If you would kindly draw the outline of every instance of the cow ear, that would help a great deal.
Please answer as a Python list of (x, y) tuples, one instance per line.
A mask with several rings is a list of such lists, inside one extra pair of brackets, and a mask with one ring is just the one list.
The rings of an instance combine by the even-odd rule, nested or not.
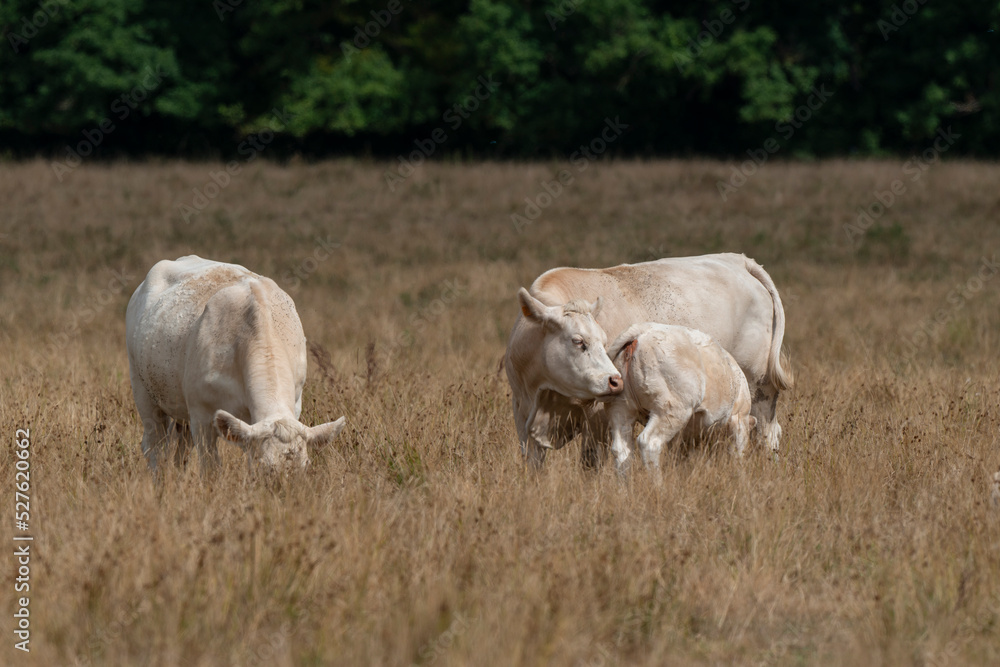
[(542, 324), (551, 318), (549, 314), (549, 308), (540, 301), (532, 296), (523, 286), (518, 293), (519, 301), (522, 313), (525, 318), (533, 321)]
[(308, 428), (307, 441), (309, 447), (315, 449), (321, 448), (331, 443), (342, 430), (346, 424), (345, 416), (342, 416), (337, 420), (314, 427)]
[(250, 442), (252, 433), (250, 425), (236, 417), (225, 411), (220, 409), (215, 413), (213, 421), (219, 435), (225, 439), (235, 443), (242, 449), (246, 449)]
[(756, 428), (757, 422), (757, 421), (756, 417), (751, 415), (750, 417), (749, 415), (749, 428), (752, 429)]
[(598, 296), (596, 300), (591, 304), (591, 313), (594, 318), (597, 317), (603, 305), (603, 296)]

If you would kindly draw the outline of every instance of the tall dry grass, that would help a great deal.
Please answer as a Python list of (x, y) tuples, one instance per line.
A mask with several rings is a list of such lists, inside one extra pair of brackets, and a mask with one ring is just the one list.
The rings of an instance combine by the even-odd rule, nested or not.
[[(0, 164), (0, 341), (0, 424), (9, 456), (0, 463), (0, 487), (12, 523), (14, 429), (32, 429), (31, 655), (12, 650), (13, 548), (3, 549), (4, 664), (341, 664), (747, 664), (998, 664), (1000, 653), (1000, 512), (990, 501), (989, 478), (998, 466), (998, 276), (969, 283), (1000, 246), (1000, 166), (969, 163), (934, 165), (853, 247), (842, 227), (903, 172), (895, 161), (768, 165), (725, 203), (715, 189), (731, 168), (715, 161), (592, 165), (520, 234), (509, 221), (563, 165), (425, 165), (395, 194), (383, 182), (381, 165), (348, 161), (283, 167), (256, 162), (187, 224), (178, 210), (220, 165), (177, 163), (82, 166), (58, 183), (45, 163)], [(783, 294), (798, 387), (780, 400), (783, 456), (776, 465), (757, 450), (740, 464), (720, 450), (667, 454), (660, 486), (641, 473), (622, 484), (608, 468), (594, 475), (580, 469), (577, 443), (551, 455), (541, 476), (526, 475), (519, 458), (505, 379), (495, 373), (516, 311), (515, 290), (554, 265), (592, 266), (726, 250), (745, 252), (765, 265)], [(238, 263), (275, 278), (293, 296), (313, 347), (302, 420), (312, 424), (346, 414), (349, 427), (303, 478), (275, 486), (250, 480), (236, 449), (225, 445), (223, 473), (206, 481), (192, 465), (153, 485), (139, 450), (141, 427), (131, 399), (124, 342), (126, 300), (154, 261), (190, 253)]]

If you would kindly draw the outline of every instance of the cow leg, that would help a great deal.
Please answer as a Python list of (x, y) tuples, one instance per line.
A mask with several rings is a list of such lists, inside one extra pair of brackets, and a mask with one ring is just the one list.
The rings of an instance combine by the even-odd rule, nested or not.
[(660, 468), (660, 456), (664, 446), (672, 440), (688, 423), (693, 415), (693, 411), (689, 409), (681, 413), (664, 415), (652, 414), (646, 426), (637, 438), (637, 443), (646, 467), (656, 471)]
[(522, 456), (528, 466), (537, 471), (542, 468), (546, 456), (547, 450), (529, 434), (527, 426), (528, 415), (522, 414), (520, 401), (515, 397), (512, 401), (514, 419)]
[(522, 414), (520, 400), (519, 402), (515, 396), (512, 400), (512, 406), (516, 432), (519, 440), (521, 451), (523, 457), (527, 457), (527, 442), (528, 438), (527, 425), (528, 414)]
[(633, 430), (637, 415), (630, 409), (624, 401), (619, 400), (614, 402), (611, 406), (607, 408), (610, 423), (611, 435), (611, 447), (616, 459), (616, 469), (620, 475), (626, 474), (631, 466), (630, 456), (634, 447)]
[(169, 419), (148, 394), (139, 379), (133, 376), (131, 379), (134, 399), (143, 424), (143, 436), (141, 444), (141, 450), (153, 475), (157, 475), (160, 462), (164, 459), (165, 451), (169, 443)]
[(536, 471), (541, 470), (548, 450), (540, 444), (533, 438), (529, 436), (526, 442), (522, 442), (522, 453), (526, 461), (531, 468)]
[(776, 458), (778, 454), (782, 429), (776, 418), (776, 405), (778, 397), (778, 392), (774, 387), (767, 385), (758, 386), (752, 405), (751, 415), (756, 418), (756, 426), (755, 433), (757, 437), (763, 439), (770, 453)]
[(166, 454), (169, 446), (170, 438), (166, 415), (156, 416), (143, 418), (144, 433), (141, 446), (142, 452), (146, 459), (149, 469), (154, 476), (158, 476), (160, 464), (166, 459)]
[(171, 421), (171, 426), (172, 438), (176, 435), (176, 447), (174, 453), (174, 462), (176, 466), (184, 468), (186, 462), (187, 453), (190, 449), (192, 444), (191, 431), (183, 425), (175, 421)]
[(190, 427), (191, 438), (198, 453), (199, 461), (202, 473), (206, 474), (216, 469), (220, 463), (216, 442), (217, 436), (211, 414), (198, 414), (192, 411)]

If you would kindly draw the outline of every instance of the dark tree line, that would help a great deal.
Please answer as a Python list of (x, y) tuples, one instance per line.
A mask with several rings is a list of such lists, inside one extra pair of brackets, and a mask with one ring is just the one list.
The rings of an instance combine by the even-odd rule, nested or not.
[(806, 156), (905, 153), (931, 145), (939, 129), (953, 126), (960, 135), (953, 154), (989, 157), (1000, 155), (998, 72), (1000, 68), (1000, 2), (943, 3), (932, 0), (863, 3), (778, 0), (551, 0), (538, 2), (378, 0), (323, 2), (312, 0), (2, 0), (0, 8), (0, 154), (58, 156), (68, 161), (94, 154), (233, 155), (249, 135), (274, 132), (271, 152), (312, 155), (369, 154), (380, 156), (565, 157), (598, 135), (608, 119), (618, 119), (630, 128), (608, 151), (618, 155)]

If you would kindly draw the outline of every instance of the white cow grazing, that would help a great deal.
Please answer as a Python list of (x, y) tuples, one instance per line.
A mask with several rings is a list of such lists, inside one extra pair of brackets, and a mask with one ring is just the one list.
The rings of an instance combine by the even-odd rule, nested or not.
[(523, 317), (532, 324), (530, 345), (535, 354), (513, 360), (518, 372), (542, 394), (523, 427), (541, 449), (521, 450), (537, 466), (541, 464), (545, 449), (561, 447), (565, 440), (553, 444), (549, 433), (572, 427), (570, 421), (557, 424), (558, 415), (546, 409), (544, 395), (557, 394), (567, 400), (591, 401), (596, 397), (611, 398), (622, 391), (622, 378), (606, 353), (607, 335), (594, 319), (601, 309), (601, 297), (593, 303), (575, 301), (555, 306), (546, 306), (521, 287), (518, 295)]
[(684, 431), (700, 433), (716, 425), (726, 426), (733, 441), (735, 453), (741, 457), (756, 419), (750, 415), (751, 398), (747, 381), (735, 359), (707, 334), (685, 327), (652, 323), (642, 323), (630, 327), (609, 346), (609, 354), (622, 375), (625, 387), (622, 395), (607, 406), (612, 432), (612, 447), (619, 471), (626, 469), (633, 444), (633, 426), (640, 417), (648, 416), (648, 422), (637, 440), (646, 467), (658, 468), (662, 447)]
[[(320, 447), (332, 441), (344, 426), (344, 418), (311, 428), (298, 422), (307, 364), (306, 340), (292, 299), (273, 282), (238, 265), (216, 262), (192, 255), (156, 263), (130, 299), (127, 311), (127, 345), (133, 394), (144, 428), (142, 451), (155, 474), (174, 432), (179, 436), (175, 460), (182, 461), (188, 444), (194, 443), (204, 470), (217, 464), (216, 432), (245, 450), (249, 466), (275, 470), (304, 468), (308, 463), (307, 447)], [(187, 423), (190, 432), (184, 432), (178, 423)]]
[[(784, 311), (775, 284), (759, 264), (741, 254), (726, 253), (692, 257), (673, 258), (601, 269), (555, 268), (539, 276), (530, 287), (530, 295), (547, 306), (603, 297), (603, 307), (594, 317), (612, 340), (634, 323), (651, 322), (680, 325), (706, 332), (734, 357), (747, 378), (753, 399), (752, 411), (771, 451), (778, 450), (781, 429), (776, 419), (776, 405), (779, 392), (792, 386), (792, 375), (783, 366), (781, 352), (785, 323)], [(511, 388), (515, 423), (523, 451), (544, 460), (541, 442), (528, 427), (540, 412), (547, 416), (547, 423), (558, 426), (547, 434), (548, 447), (559, 448), (578, 434), (583, 434), (584, 463), (596, 464), (605, 443), (611, 438), (603, 403), (571, 399), (545, 388), (540, 376), (527, 376), (521, 369), (534, 367), (532, 360), (537, 354), (537, 324), (523, 314), (514, 324), (503, 361)]]

